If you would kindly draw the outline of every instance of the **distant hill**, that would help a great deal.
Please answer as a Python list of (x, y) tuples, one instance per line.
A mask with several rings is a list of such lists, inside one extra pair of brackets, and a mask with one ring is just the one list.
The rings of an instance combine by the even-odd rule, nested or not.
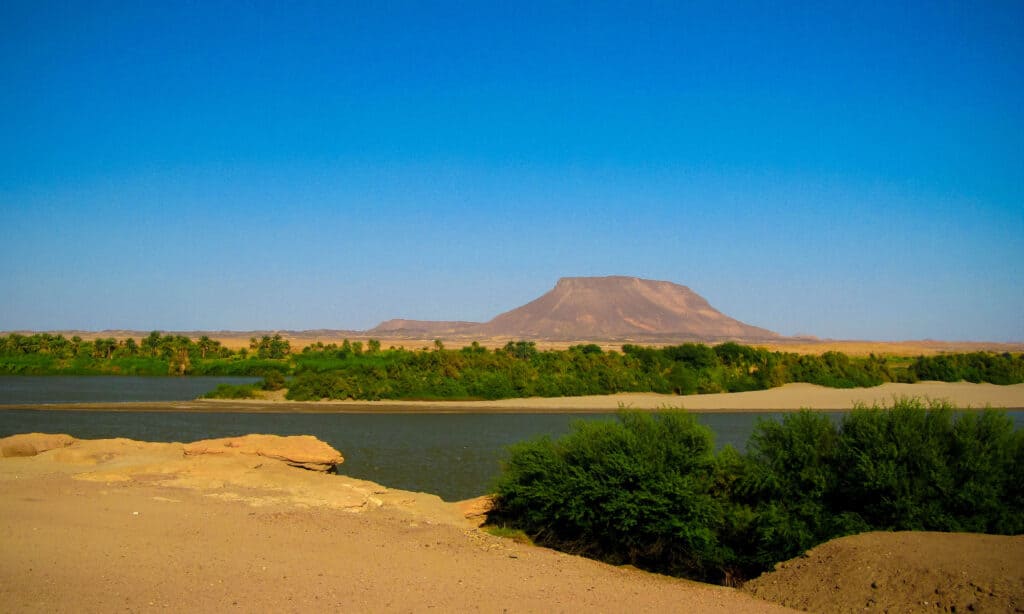
[(702, 297), (687, 287), (669, 282), (621, 276), (603, 277), (572, 277), (560, 279), (552, 290), (527, 304), (499, 315), (487, 323), (418, 321), (414, 320), (389, 320), (370, 330), (367, 334), (440, 335), (586, 340), (671, 338), (713, 340), (732, 339), (748, 341), (778, 339), (779, 335), (769, 330), (749, 325), (727, 316), (715, 309)]
[(435, 337), (442, 335), (462, 335), (464, 330), (472, 330), (482, 325), (478, 323), (461, 321), (434, 321), (399, 319), (390, 319), (365, 332), (368, 334), (384, 336), (385, 337), (394, 335)]

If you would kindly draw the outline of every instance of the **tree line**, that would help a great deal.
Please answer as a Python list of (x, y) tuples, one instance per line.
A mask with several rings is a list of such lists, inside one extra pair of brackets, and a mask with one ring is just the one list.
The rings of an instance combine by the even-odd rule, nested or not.
[(986, 382), (1009, 384), (1024, 382), (1024, 358), (1021, 354), (982, 352), (901, 358), (872, 355), (860, 357), (834, 352), (812, 355), (776, 351), (734, 343), (709, 346), (697, 342), (659, 348), (628, 344), (609, 352), (592, 343), (561, 350), (539, 350), (533, 341), (512, 341), (493, 351), (475, 342), (459, 349), (447, 349), (440, 340), (425, 349), (382, 348), (379, 340), (314, 343), (294, 352), (289, 341), (276, 334), (252, 338), (247, 348), (233, 350), (206, 336), (195, 340), (179, 335), (165, 335), (155, 331), (141, 340), (104, 338), (90, 340), (46, 334), (0, 336), (0, 373), (35, 375), (59, 374), (206, 375), (282, 377), (290, 400), (340, 399), (493, 399), (538, 396), (548, 397), (637, 392), (688, 394), (761, 390), (797, 381), (833, 387), (866, 387), (886, 383), (925, 380)]

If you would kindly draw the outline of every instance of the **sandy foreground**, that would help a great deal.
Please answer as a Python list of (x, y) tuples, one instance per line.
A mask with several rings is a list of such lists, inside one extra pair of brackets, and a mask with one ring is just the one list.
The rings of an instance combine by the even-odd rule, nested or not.
[[(783, 612), (786, 605), (816, 612), (1024, 611), (1024, 537), (925, 533), (870, 533), (829, 541), (739, 589), (708, 585), (605, 564), (496, 537), (476, 528), (482, 500), (446, 504), (434, 495), (395, 490), (374, 483), (292, 466), (341, 456), (312, 437), (251, 436), (186, 444), (141, 442), (124, 439), (78, 440), (62, 435), (30, 435), (0, 439), (0, 605), (8, 612), (214, 611), (281, 612)], [(23, 439), (46, 442), (28, 451)], [(282, 448), (273, 440), (289, 440)]]
[(183, 458), (181, 444), (152, 444), (121, 439), (83, 442), (27, 458), (0, 458), (0, 601), (7, 612), (212, 611), (450, 612), (455, 611), (520, 612), (779, 612), (787, 610), (739, 591), (610, 566), (488, 535), (467, 520), (457, 504), (448, 504), (431, 495), (398, 491), (368, 482), (289, 467), (278, 461), (260, 458)]
[(201, 400), (182, 402), (136, 403), (92, 403), (49, 405), (8, 405), (3, 408), (145, 411), (270, 412), (317, 413), (518, 413), (569, 412), (590, 413), (613, 412), (621, 408), (644, 410), (675, 408), (704, 412), (768, 412), (795, 411), (803, 408), (838, 411), (851, 409), (855, 403), (891, 405), (897, 397), (915, 397), (949, 400), (960, 407), (980, 409), (988, 406), (1007, 409), (1024, 409), (1024, 384), (1001, 386), (990, 384), (920, 382), (913, 384), (888, 383), (872, 388), (838, 389), (798, 383), (761, 391), (683, 396), (648, 393), (628, 393), (572, 397), (509, 399), (490, 401), (334, 401), (301, 402), (285, 401), (282, 394), (259, 400)]

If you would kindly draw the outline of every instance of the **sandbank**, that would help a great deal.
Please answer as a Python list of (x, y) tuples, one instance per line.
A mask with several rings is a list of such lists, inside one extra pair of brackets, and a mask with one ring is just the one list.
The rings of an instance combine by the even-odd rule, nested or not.
[(282, 399), (222, 400), (205, 399), (177, 402), (87, 403), (39, 405), (5, 405), (1, 409), (144, 411), (245, 412), (256, 413), (605, 413), (624, 408), (642, 410), (677, 408), (701, 412), (777, 412), (796, 411), (804, 408), (825, 411), (845, 411), (859, 403), (891, 405), (899, 397), (917, 397), (936, 400), (947, 400), (964, 409), (1002, 408), (1007, 409), (1024, 409), (1024, 384), (1002, 386), (991, 384), (920, 382), (913, 384), (888, 383), (872, 388), (837, 389), (808, 384), (795, 383), (772, 389), (746, 392), (680, 396), (649, 393), (627, 393), (571, 397), (505, 399), (489, 401), (337, 401), (295, 402)]

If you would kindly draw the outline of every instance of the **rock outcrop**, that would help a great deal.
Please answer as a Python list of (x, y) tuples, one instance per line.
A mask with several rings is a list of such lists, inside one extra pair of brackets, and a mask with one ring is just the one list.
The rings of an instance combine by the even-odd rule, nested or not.
[[(244, 436), (197, 441), (183, 446), (184, 456), (218, 455), (223, 457), (236, 456), (254, 456), (282, 461), (288, 465), (321, 472), (330, 471), (345, 461), (342, 454), (328, 444), (311, 435), (287, 436), (252, 434)], [(108, 450), (103, 455), (118, 455), (125, 446), (132, 447), (159, 445), (122, 439), (102, 440), (78, 440), (66, 434), (27, 433), (15, 435), (0, 439), (0, 457), (30, 457), (52, 450), (72, 447), (79, 442), (84, 443), (78, 447), (92, 450), (94, 441), (109, 441)], [(80, 462), (97, 462), (89, 454), (75, 453), (85, 451), (69, 450), (67, 454), (61, 455), (62, 459), (75, 459)]]
[(291, 466), (317, 471), (329, 471), (334, 469), (336, 465), (343, 463), (344, 458), (338, 451), (315, 437), (308, 435), (282, 437), (275, 435), (252, 434), (243, 436), (199, 441), (184, 445), (185, 456), (210, 455), (248, 455), (264, 457), (282, 461)]
[(72, 445), (75, 439), (68, 434), (27, 433), (14, 435), (0, 439), (0, 457), (25, 457), (34, 456), (49, 450), (62, 448)]
[(303, 507), (323, 507), (350, 512), (361, 512), (383, 507), (398, 508), (415, 516), (465, 527), (470, 525), (458, 508), (434, 495), (390, 489), (372, 482), (326, 472), (343, 461), (342, 455), (329, 445), (312, 436), (249, 435), (187, 443), (154, 443), (121, 438), (86, 440), (68, 436), (33, 433), (0, 439), (5, 458), (0, 462), (0, 481), (58, 474), (68, 475), (77, 480), (96, 483), (168, 487), (201, 491), (209, 497), (245, 502), (253, 506), (292, 505)]

